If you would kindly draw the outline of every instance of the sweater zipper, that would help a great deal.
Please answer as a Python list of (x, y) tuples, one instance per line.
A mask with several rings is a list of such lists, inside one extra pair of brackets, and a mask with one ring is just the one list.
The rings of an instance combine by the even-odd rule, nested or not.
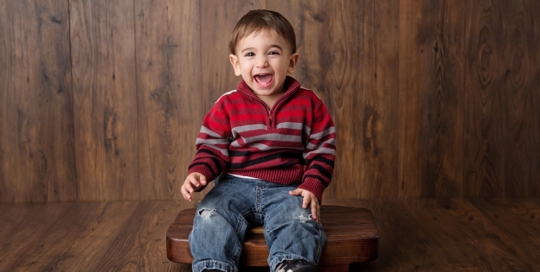
[(272, 128), (273, 120), (272, 115), (272, 111), (264, 101), (259, 98), (255, 96), (251, 98), (253, 100), (260, 104), (261, 104), (266, 111), (267, 112), (268, 124), (268, 129), (270, 129)]
[(257, 101), (267, 110), (268, 116), (269, 129), (272, 129), (273, 127), (274, 120), (273, 119), (273, 115), (274, 111), (285, 98), (293, 94), (291, 93), (287, 93), (282, 96), (276, 101), (271, 109), (268, 106), (264, 101), (259, 98), (255, 96), (252, 97), (252, 99), (254, 99)]
[(271, 109), (265, 103), (261, 101), (267, 108), (268, 110), (269, 122), (270, 128), (273, 128), (275, 121), (273, 117), (275, 112), (282, 102), (285, 99), (292, 94), (287, 93), (278, 98), (278, 100), (276, 101)]

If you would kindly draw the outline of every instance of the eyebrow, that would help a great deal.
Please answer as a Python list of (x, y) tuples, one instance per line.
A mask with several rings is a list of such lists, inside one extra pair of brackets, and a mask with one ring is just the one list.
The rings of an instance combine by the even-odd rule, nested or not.
[(247, 47), (249, 48), (246, 48), (240, 51), (242, 53), (244, 53), (246, 51), (251, 51), (255, 48), (251, 47)]
[[(249, 48), (245, 48), (239, 52), (244, 53), (246, 51), (253, 51), (254, 49), (254, 47), (247, 47)], [(280, 45), (276, 44), (272, 45), (271, 44), (270, 48), (277, 48), (282, 51), (283, 51), (283, 49)]]
[(277, 45), (273, 45), (269, 48), (273, 48), (273, 47), (277, 48), (282, 51), (283, 51), (282, 47), (281, 46), (276, 44)]

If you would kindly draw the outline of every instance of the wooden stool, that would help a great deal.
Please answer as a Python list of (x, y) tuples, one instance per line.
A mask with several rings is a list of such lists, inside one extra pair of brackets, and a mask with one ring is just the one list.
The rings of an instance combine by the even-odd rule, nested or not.
[[(322, 255), (319, 265), (322, 271), (348, 271), (350, 264), (375, 260), (378, 256), (378, 233), (372, 213), (369, 209), (337, 206), (321, 206), (321, 219), (327, 239), (327, 243)], [(167, 255), (170, 261), (186, 264), (191, 264), (193, 260), (189, 247), (188, 236), (192, 229), (193, 220), (195, 213), (195, 208), (182, 210), (167, 231)], [(263, 227), (257, 227), (247, 232), (240, 261), (241, 266), (263, 267), (267, 265), (268, 251), (263, 233)]]

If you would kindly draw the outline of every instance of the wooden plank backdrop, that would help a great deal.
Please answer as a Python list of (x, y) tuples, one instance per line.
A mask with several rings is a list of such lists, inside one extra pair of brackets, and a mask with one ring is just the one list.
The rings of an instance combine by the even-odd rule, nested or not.
[(383, 0), (345, 1), (305, 0), (285, 1), (211, 0), (39, 1), (0, 1), (0, 89), (0, 202), (41, 202), (181, 199), (179, 191), (194, 153), (194, 142), (203, 116), (221, 94), (235, 88), (239, 80), (233, 73), (228, 60), (228, 39), (234, 24), (248, 10), (260, 8), (273, 9), (285, 15), (296, 28), (300, 61), (294, 76), (323, 99), (333, 115), (338, 135), (338, 153), (334, 179), (323, 197), (337, 199), (421, 197), (540, 197), (540, 19), (540, 3), (535, 0), (496, 0), (476, 1), (454, 0)]
[(78, 181), (75, 160), (75, 150), (73, 90), (71, 79), (71, 68), (68, 1), (5, 1), (1, 0), (0, 7), (2, 14), (0, 21), (0, 202), (20, 202), (27, 201), (40, 202), (76, 200)]
[(130, 1), (76, 1), (69, 1), (70, 11), (70, 29), (71, 47), (66, 49), (71, 49), (72, 65), (74, 117), (78, 199), (83, 200), (102, 200), (113, 199), (128, 200), (140, 198), (139, 163), (137, 92), (135, 58), (134, 4)]
[(135, 12), (136, 30), (137, 94), (138, 104), (137, 115), (139, 127), (139, 149), (140, 175), (139, 180), (142, 200), (181, 198), (180, 189), (186, 174), (186, 165), (190, 163), (190, 156), (195, 153), (194, 138), (201, 126), (197, 122), (204, 115), (203, 98), (201, 86), (201, 55), (200, 40), (201, 30), (199, 16), (199, 3), (195, 1), (152, 1), (140, 0), (135, 2)]

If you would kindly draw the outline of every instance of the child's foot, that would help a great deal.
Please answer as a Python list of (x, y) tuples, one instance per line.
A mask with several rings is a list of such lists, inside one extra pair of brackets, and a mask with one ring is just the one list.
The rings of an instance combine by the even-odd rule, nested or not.
[(276, 272), (318, 272), (319, 270), (316, 266), (309, 262), (304, 260), (293, 260), (289, 261), (285, 261), (277, 265), (276, 270)]

